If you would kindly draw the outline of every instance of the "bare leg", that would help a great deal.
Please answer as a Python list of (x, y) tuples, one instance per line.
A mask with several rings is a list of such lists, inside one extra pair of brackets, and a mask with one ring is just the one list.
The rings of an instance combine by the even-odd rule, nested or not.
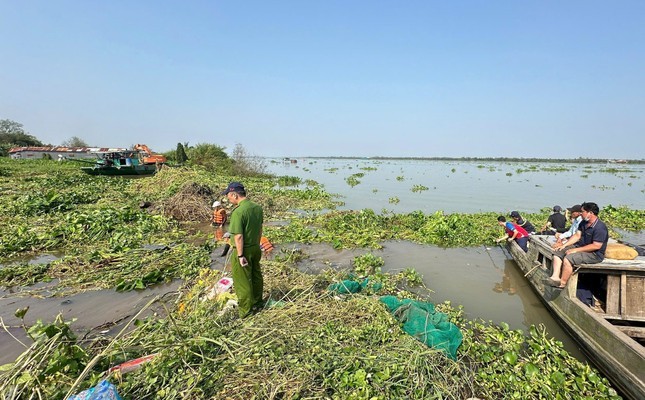
[(563, 262), (562, 275), (561, 282), (561, 286), (564, 286), (572, 274), (573, 270), (573, 266), (570, 261), (566, 258), (565, 258)]
[(560, 279), (560, 273), (563, 260), (556, 256), (553, 257), (552, 266), (553, 272), (550, 278), (556, 281)]

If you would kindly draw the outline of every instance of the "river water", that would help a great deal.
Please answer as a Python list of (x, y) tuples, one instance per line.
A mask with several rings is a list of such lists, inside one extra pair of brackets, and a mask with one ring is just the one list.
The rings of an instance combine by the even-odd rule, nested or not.
[[(339, 209), (362, 209), (369, 208), (379, 212), (384, 209), (400, 213), (404, 213), (419, 210), (429, 214), (436, 211), (473, 213), (483, 211), (508, 212), (512, 210), (536, 212), (543, 208), (555, 205), (566, 207), (588, 201), (596, 202), (601, 208), (607, 205), (641, 208), (645, 205), (645, 164), (591, 164), (463, 161), (402, 160), (342, 159), (306, 158), (297, 160), (296, 164), (277, 159), (267, 159), (267, 166), (270, 172), (277, 175), (297, 176), (304, 180), (310, 179), (324, 185), (328, 192), (338, 194), (344, 203)], [(357, 178), (360, 183), (352, 187), (344, 180), (357, 172), (365, 175)], [(412, 191), (415, 185), (424, 186), (427, 190)], [(398, 203), (389, 202), (391, 198), (398, 198)]]

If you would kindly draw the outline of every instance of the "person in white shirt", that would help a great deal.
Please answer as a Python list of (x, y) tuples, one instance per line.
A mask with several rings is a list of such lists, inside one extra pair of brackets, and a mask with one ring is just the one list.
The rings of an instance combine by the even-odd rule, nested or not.
[(581, 205), (575, 205), (567, 209), (570, 213), (572, 224), (569, 230), (563, 233), (555, 233), (556, 242), (551, 246), (554, 248), (559, 247), (567, 242), (568, 239), (572, 236), (578, 231), (579, 225), (582, 220), (582, 215), (581, 217), (582, 210)]

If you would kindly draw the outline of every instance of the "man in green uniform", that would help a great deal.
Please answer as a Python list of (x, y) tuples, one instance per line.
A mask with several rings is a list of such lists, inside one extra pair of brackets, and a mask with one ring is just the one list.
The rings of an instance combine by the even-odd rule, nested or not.
[(260, 261), (262, 254), (260, 246), (260, 240), (262, 236), (263, 212), (261, 206), (247, 199), (244, 186), (238, 182), (231, 182), (223, 193), (235, 207), (230, 217), (229, 231), (233, 239), (232, 271), (233, 283), (238, 299), (238, 308), (240, 317), (243, 318), (249, 315), (253, 307), (258, 307), (262, 306), (263, 278), (260, 266)]

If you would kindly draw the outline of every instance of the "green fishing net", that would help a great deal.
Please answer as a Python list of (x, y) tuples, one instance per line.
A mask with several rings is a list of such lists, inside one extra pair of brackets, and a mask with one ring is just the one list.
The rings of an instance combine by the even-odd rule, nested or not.
[(408, 299), (400, 300), (394, 296), (381, 296), (380, 301), (384, 303), (397, 320), (403, 324), (404, 331), (430, 347), (441, 349), (452, 359), (456, 359), (456, 352), (462, 341), (462, 335), (459, 329), (453, 323), (449, 322), (446, 314), (436, 311), (434, 305), (430, 303)]

